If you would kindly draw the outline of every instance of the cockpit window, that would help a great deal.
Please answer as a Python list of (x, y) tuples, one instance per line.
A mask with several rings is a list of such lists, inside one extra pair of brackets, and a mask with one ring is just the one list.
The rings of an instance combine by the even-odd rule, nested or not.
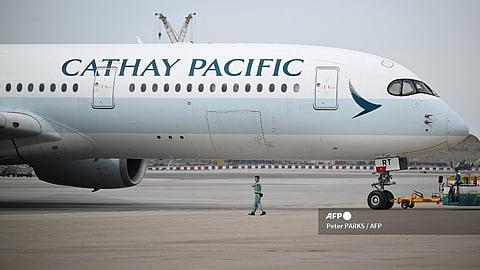
[(402, 85), (402, 81), (400, 80), (398, 80), (391, 83), (390, 84), (388, 88), (388, 91), (390, 94), (398, 96), (401, 95)]
[(415, 94), (415, 88), (412, 82), (408, 80), (404, 80), (403, 82), (402, 91), (401, 90), (402, 95), (411, 95)]
[(407, 96), (417, 94), (425, 94), (429, 95), (438, 96), (439, 95), (432, 90), (423, 82), (411, 79), (398, 79), (391, 82), (388, 86), (387, 90), (391, 95), (400, 96)]
[(431, 95), (435, 95), (435, 93), (424, 83), (420, 81), (415, 81), (415, 85), (417, 90), (419, 93), (423, 93)]

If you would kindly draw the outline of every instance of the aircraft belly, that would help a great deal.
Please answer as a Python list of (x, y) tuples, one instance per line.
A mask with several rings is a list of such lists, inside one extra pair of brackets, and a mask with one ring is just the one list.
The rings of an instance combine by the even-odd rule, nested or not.
[(258, 139), (257, 134), (215, 134), (216, 146), (212, 145), (211, 134), (110, 134), (88, 134), (95, 142), (96, 149), (92, 157), (100, 157), (104, 158), (117, 157), (164, 159), (272, 159), (280, 160), (285, 159), (320, 160), (325, 159), (354, 160), (358, 159), (363, 160), (387, 156), (404, 156), (416, 153), (421, 149), (426, 151), (434, 149), (441, 150), (447, 147), (444, 137), (405, 136), (359, 135), (329, 135), (325, 136), (313, 135), (265, 135), (265, 141)]

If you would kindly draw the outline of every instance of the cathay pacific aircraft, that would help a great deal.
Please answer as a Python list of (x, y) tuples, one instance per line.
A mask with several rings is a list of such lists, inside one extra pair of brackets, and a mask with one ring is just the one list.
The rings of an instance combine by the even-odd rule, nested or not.
[(139, 183), (145, 175), (146, 159), (276, 159), (333, 160), (378, 159), (381, 178), (367, 198), (368, 205), (374, 209), (387, 209), (393, 206), (393, 194), (383, 187), (391, 185), (389, 171), (403, 168), (403, 157), (447, 148), (462, 141), (469, 133), (467, 125), (428, 85), (409, 70), (392, 60), (354, 51), (313, 46), (265, 44), (185, 44), (82, 45), (0, 45), (0, 164), (31, 164), (40, 180), (62, 185), (98, 189), (130, 187)]

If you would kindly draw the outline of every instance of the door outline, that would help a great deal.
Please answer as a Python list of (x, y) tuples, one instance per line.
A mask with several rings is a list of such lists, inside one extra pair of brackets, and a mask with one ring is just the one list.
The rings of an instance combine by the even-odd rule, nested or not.
[[(266, 142), (263, 127), (261, 111), (253, 109), (252, 110), (232, 109), (207, 109), (207, 123), (212, 146), (215, 151), (239, 152), (246, 151), (259, 151), (261, 152), (268, 151), (268, 146)], [(221, 135), (247, 135), (244, 140), (241, 150), (235, 148), (236, 146), (230, 141), (223, 141)]]
[(117, 71), (117, 67), (114, 66), (110, 67), (99, 67), (96, 69), (93, 86), (92, 97), (92, 108), (97, 109), (112, 109), (115, 107), (114, 98), (114, 94), (115, 82)]
[(316, 67), (314, 94), (314, 109), (319, 110), (338, 110), (338, 78), (340, 69), (337, 67), (328, 66), (326, 67)]

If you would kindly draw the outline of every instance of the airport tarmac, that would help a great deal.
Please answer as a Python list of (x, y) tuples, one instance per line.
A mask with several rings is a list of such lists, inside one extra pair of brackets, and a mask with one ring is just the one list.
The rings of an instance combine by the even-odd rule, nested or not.
[[(0, 263), (3, 269), (248, 269), (254, 268), (267, 269), (406, 269), (480, 269), (480, 235), (319, 235), (318, 208), (367, 209), (366, 198), (376, 177), (366, 172), (328, 172), (289, 170), (278, 171), (274, 170), (232, 170), (228, 171), (185, 172), (150, 172), (138, 187), (116, 190), (103, 190), (93, 193), (85, 189), (57, 186), (33, 179), (0, 178)], [(397, 196), (408, 196), (413, 188), (428, 194), (437, 191), (437, 175), (414, 173), (394, 174), (397, 184), (389, 189)], [(403, 210), (396, 204), (390, 213), (398, 214), (398, 223), (405, 222), (410, 214), (425, 209), (433, 209), (447, 215), (453, 211), (467, 211), (480, 220), (480, 208), (455, 208), (432, 204), (417, 205), (414, 209)], [(268, 216), (246, 216), (254, 198), (250, 186), (256, 174), (261, 175), (265, 196), (263, 202)]]

